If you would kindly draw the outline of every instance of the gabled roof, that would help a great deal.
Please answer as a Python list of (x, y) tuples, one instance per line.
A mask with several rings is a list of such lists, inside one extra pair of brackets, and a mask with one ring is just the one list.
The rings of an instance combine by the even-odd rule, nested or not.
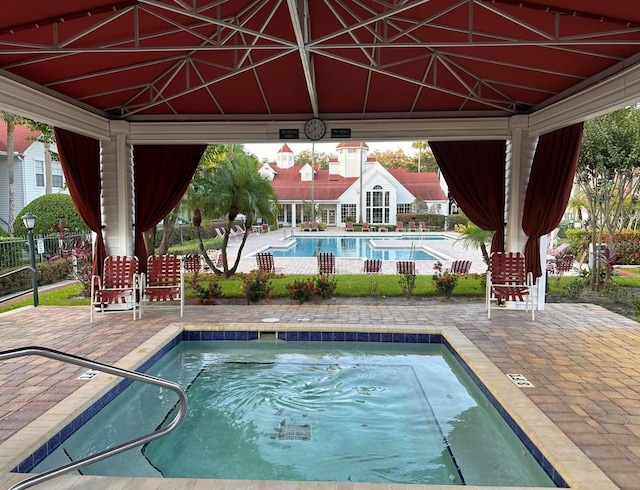
[(417, 198), (423, 199), (426, 201), (443, 201), (448, 199), (441, 187), (437, 173), (433, 172), (423, 172), (419, 173), (409, 172), (403, 169), (387, 169), (403, 186)]
[(348, 141), (346, 142), (342, 142), (337, 145), (336, 149), (349, 148), (358, 148), (369, 149), (369, 146), (365, 143)]
[[(14, 152), (23, 153), (35, 142), (33, 140), (27, 138), (33, 138), (39, 136), (41, 132), (31, 131), (25, 126), (15, 126), (14, 133)], [(5, 121), (0, 119), (0, 152), (7, 152), (7, 125)]]
[[(285, 201), (294, 201), (311, 200), (311, 189), (312, 185), (311, 181), (301, 181), (299, 172), (305, 165), (296, 165), (287, 169), (282, 169), (272, 164), (272, 168), (278, 172), (274, 178), (272, 185), (280, 200)], [(329, 175), (329, 171), (326, 169), (315, 168), (314, 183), (314, 200), (337, 200), (351, 184), (357, 180), (356, 178), (347, 178), (337, 175)]]
[[(444, 201), (448, 198), (442, 190), (436, 173), (413, 173), (407, 172), (403, 169), (384, 169), (394, 178), (416, 197), (429, 201)], [(311, 181), (300, 181), (300, 172), (304, 165), (296, 165), (287, 169), (282, 169), (274, 165), (270, 165), (277, 173), (272, 184), (281, 201), (292, 201), (311, 200)], [(358, 181), (357, 177), (347, 178), (334, 174), (330, 175), (327, 169), (316, 168), (314, 179), (314, 200), (337, 200), (352, 185)]]
[(277, 153), (293, 153), (293, 152), (287, 144), (284, 144)]

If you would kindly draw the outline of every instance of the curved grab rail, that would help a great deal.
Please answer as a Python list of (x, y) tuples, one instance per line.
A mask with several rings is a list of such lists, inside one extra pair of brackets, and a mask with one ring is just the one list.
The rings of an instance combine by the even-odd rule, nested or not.
[(55, 350), (36, 346), (31, 346), (0, 352), (0, 361), (31, 355), (36, 355), (53, 359), (138, 381), (144, 382), (172, 390), (178, 395), (180, 403), (179, 409), (173, 420), (166, 426), (153, 432), (138, 437), (107, 449), (26, 479), (12, 486), (10, 490), (21, 490), (51, 479), (66, 473), (80, 468), (159, 438), (175, 429), (185, 416), (187, 407), (187, 397), (181, 386), (176, 383), (142, 373), (131, 371)]

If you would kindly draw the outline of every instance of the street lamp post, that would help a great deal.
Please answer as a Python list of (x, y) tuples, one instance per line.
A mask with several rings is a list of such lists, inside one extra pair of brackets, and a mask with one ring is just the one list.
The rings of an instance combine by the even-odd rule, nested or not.
[(35, 250), (33, 232), (35, 224), (36, 216), (29, 212), (22, 216), (23, 223), (28, 232), (28, 238), (30, 253), (30, 258), (32, 274), (33, 299), (34, 307), (39, 306), (38, 287), (38, 275), (36, 267)]

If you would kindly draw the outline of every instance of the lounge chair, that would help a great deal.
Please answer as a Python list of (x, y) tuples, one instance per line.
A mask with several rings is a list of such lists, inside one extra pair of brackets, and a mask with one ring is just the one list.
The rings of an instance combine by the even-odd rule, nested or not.
[(428, 231), (426, 224), (424, 221), (420, 221), (419, 224), (419, 230), (420, 232), (424, 232)]
[(402, 221), (398, 221), (396, 224), (396, 231), (405, 231), (404, 223)]
[(282, 269), (275, 267), (275, 264), (273, 254), (267, 252), (264, 252), (256, 254), (256, 259), (257, 265), (259, 270), (264, 272), (271, 273), (281, 272)]
[(396, 261), (396, 269), (398, 274), (407, 275), (409, 274), (414, 275), (416, 274), (415, 263), (414, 261)]
[(224, 230), (224, 229), (222, 230), (218, 227), (216, 227), (215, 230), (216, 238), (224, 238), (225, 235)]
[(491, 255), (487, 272), (486, 291), (486, 306), (489, 319), (492, 310), (496, 307), (491, 305), (493, 301), (499, 306), (504, 306), (507, 301), (516, 301), (525, 302), (527, 311), (531, 308), (532, 320), (535, 320), (535, 308), (534, 293), (535, 287), (532, 273), (525, 270), (525, 257), (520, 253), (513, 253), (497, 252)]
[(416, 231), (416, 226), (414, 221), (410, 221), (408, 225), (408, 231), (412, 232)]
[(311, 225), (310, 231), (319, 231), (319, 226), (317, 221), (313, 221)]
[(365, 231), (369, 232), (370, 230), (370, 226), (368, 222), (363, 222), (362, 226), (362, 230), (363, 232)]
[(178, 301), (180, 308), (180, 317), (183, 317), (184, 305), (184, 281), (183, 277), (184, 269), (182, 259), (176, 255), (153, 255), (148, 257), (146, 274), (141, 274), (142, 292), (139, 311), (139, 319), (142, 315), (144, 302)]
[(451, 274), (468, 274), (470, 270), (471, 264), (472, 262), (469, 260), (457, 260), (453, 261), (450, 269)]
[(311, 222), (309, 221), (304, 221), (303, 226), (303, 231), (310, 231), (311, 229)]
[(104, 261), (103, 273), (102, 277), (95, 275), (91, 277), (91, 290), (90, 321), (93, 322), (93, 316), (94, 308), (99, 307), (103, 315), (105, 305), (121, 303), (127, 305), (131, 304), (133, 311), (133, 319), (136, 319), (137, 296), (141, 293), (141, 281), (139, 273), (138, 258), (134, 256), (107, 256)]
[(321, 274), (331, 274), (336, 273), (335, 262), (335, 257), (333, 253), (320, 252), (317, 257), (318, 267), (318, 272)]
[(347, 221), (345, 231), (349, 232), (350, 231), (354, 231), (353, 221)]
[(183, 262), (183, 267), (185, 271), (189, 273), (198, 274), (201, 270), (202, 265), (202, 261), (200, 255), (193, 253), (194, 254), (189, 254), (184, 257)]
[(268, 233), (270, 230), (269, 225), (265, 223), (263, 223), (262, 226), (262, 233)]
[(366, 274), (379, 274), (381, 271), (381, 267), (382, 263), (380, 259), (365, 259), (363, 265), (363, 269)]
[(572, 271), (573, 268), (574, 256), (573, 254), (566, 254), (557, 258), (555, 262), (555, 268), (554, 273), (558, 274), (561, 278), (564, 274), (564, 273)]

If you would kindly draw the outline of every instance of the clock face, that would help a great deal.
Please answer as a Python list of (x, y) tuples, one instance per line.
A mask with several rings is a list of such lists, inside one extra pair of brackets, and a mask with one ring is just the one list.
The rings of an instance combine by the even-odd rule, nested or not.
[(317, 118), (312, 118), (305, 123), (304, 128), (305, 135), (311, 140), (315, 141), (323, 138), (326, 132), (326, 125), (321, 119)]

